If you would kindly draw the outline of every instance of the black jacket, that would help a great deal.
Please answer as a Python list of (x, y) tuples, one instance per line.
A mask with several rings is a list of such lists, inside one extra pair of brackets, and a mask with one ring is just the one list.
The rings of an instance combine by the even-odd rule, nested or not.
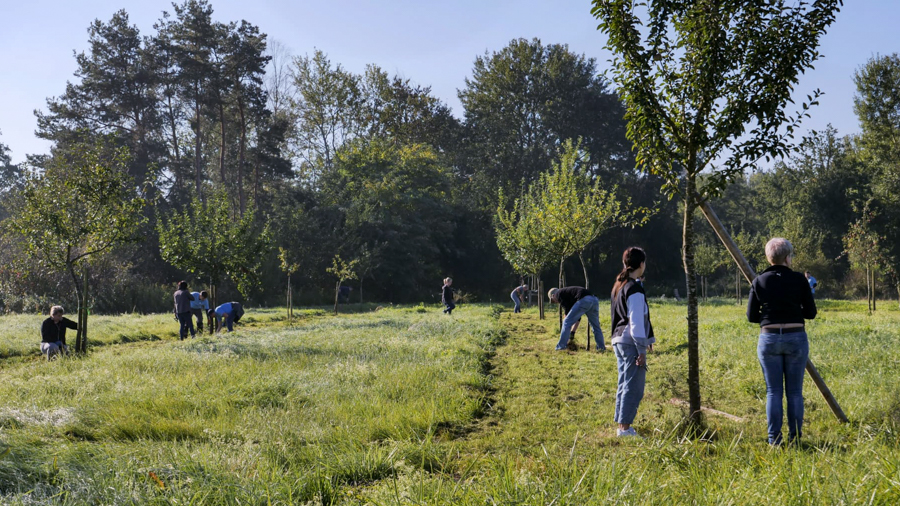
[(572, 286), (570, 287), (566, 287), (559, 289), (556, 293), (556, 297), (563, 308), (564, 313), (568, 314), (577, 301), (589, 296), (593, 296), (592, 292), (582, 287)]
[(784, 265), (776, 265), (768, 268), (753, 281), (748, 300), (747, 317), (749, 321), (764, 326), (775, 324), (804, 323), (804, 319), (814, 319), (817, 313), (815, 302), (809, 285), (803, 274), (794, 271)]
[(53, 321), (52, 317), (48, 317), (42, 324), (41, 331), (42, 342), (51, 343), (62, 342), (62, 344), (66, 344), (65, 334), (66, 332), (66, 328), (77, 330), (77, 323), (64, 317), (60, 321), (58, 324)]

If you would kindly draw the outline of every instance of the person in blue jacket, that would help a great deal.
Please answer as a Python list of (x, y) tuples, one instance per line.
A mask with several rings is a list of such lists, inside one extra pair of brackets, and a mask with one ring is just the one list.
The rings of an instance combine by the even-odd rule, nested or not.
[(228, 302), (218, 306), (214, 309), (209, 310), (208, 315), (215, 320), (216, 327), (216, 331), (219, 332), (223, 330), (223, 324), (226, 326), (229, 332), (233, 332), (233, 323), (238, 322), (245, 312), (240, 302)]
[[(191, 301), (190, 308), (191, 314), (196, 318), (198, 331), (201, 335), (203, 332), (203, 320), (210, 308), (208, 299), (209, 295), (207, 291), (202, 291), (200, 292), (190, 292), (194, 299)], [(212, 320), (207, 315), (208, 325), (211, 334), (213, 331)]]

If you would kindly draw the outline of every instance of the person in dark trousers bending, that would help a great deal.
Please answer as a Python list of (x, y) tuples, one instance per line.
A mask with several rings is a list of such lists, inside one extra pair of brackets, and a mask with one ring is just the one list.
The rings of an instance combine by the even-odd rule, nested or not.
[(42, 339), (40, 347), (42, 353), (46, 355), (48, 360), (52, 360), (58, 353), (68, 354), (68, 350), (65, 336), (67, 328), (77, 330), (77, 323), (64, 317), (63, 318), (64, 310), (62, 306), (53, 306), (50, 311), (50, 316), (43, 321), (41, 328), (41, 335)]
[(791, 269), (793, 252), (792, 244), (784, 238), (773, 238), (765, 246), (766, 258), (771, 265), (753, 281), (748, 299), (747, 317), (750, 322), (760, 324), (757, 353), (766, 384), (766, 406), (768, 441), (770, 445), (777, 446), (782, 445), (782, 427), (783, 419), (782, 396), (787, 395), (788, 443), (798, 443), (801, 436), (804, 413), (802, 389), (806, 365), (808, 361), (809, 345), (804, 325), (805, 320), (815, 318), (817, 310), (810, 285), (804, 275)]
[(646, 254), (640, 247), (630, 247), (623, 254), (623, 269), (618, 275), (611, 294), (612, 344), (617, 361), (618, 378), (614, 418), (617, 425), (617, 437), (639, 436), (632, 425), (644, 393), (646, 374), (646, 354), (652, 347), (655, 340), (649, 314), (649, 308), (643, 287), (639, 280), (643, 277), (646, 266)]
[(452, 311), (456, 307), (453, 300), (453, 290), (451, 287), (452, 283), (452, 279), (448, 277), (444, 279), (444, 284), (442, 287), (442, 302), (445, 306), (443, 313), (450, 315)]
[(197, 321), (197, 330), (201, 335), (203, 332), (203, 319), (207, 318), (211, 334), (213, 330), (212, 320), (206, 316), (209, 310), (209, 295), (207, 291), (203, 291), (201, 292), (191, 292), (193, 299), (190, 304), (190, 311), (192, 315)]
[(188, 286), (185, 280), (178, 283), (178, 289), (174, 294), (174, 310), (176, 317), (180, 324), (179, 336), (183, 341), (187, 336), (189, 330), (192, 339), (195, 337), (195, 330), (193, 324), (191, 312), (191, 303), (193, 300), (193, 296), (188, 290)]
[(593, 331), (597, 351), (606, 351), (599, 319), (599, 300), (589, 291), (582, 287), (574, 286), (570, 287), (549, 289), (548, 296), (551, 302), (561, 304), (566, 317), (563, 322), (559, 341), (555, 350), (566, 350), (570, 335), (577, 330), (580, 318), (585, 314)]
[(240, 302), (229, 302), (223, 304), (208, 312), (209, 316), (215, 320), (216, 327), (216, 331), (219, 332), (223, 330), (223, 324), (226, 326), (229, 332), (233, 332), (233, 323), (238, 322), (244, 314), (244, 311)]
[(528, 292), (528, 286), (523, 284), (523, 285), (516, 287), (511, 293), (511, 298), (514, 303), (514, 313), (521, 313), (521, 305), (522, 299)]

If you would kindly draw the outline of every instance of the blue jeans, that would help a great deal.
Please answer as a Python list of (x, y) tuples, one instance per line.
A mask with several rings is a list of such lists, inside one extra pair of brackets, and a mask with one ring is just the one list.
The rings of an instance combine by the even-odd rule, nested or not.
[(517, 296), (516, 292), (512, 292), (511, 297), (514, 303), (514, 313), (518, 313), (521, 312), (521, 301), (519, 297)]
[(801, 437), (804, 412), (802, 392), (805, 368), (808, 360), (809, 346), (806, 331), (779, 334), (765, 332), (760, 334), (757, 349), (758, 357), (766, 383), (767, 394), (766, 401), (766, 410), (768, 425), (768, 440), (770, 444), (781, 444), (783, 438), (781, 433), (783, 420), (782, 395), (786, 393), (789, 439), (790, 443)]
[(193, 321), (191, 311), (177, 314), (177, 318), (180, 324), (180, 339), (185, 339), (189, 331), (193, 339), (195, 335), (195, 330), (193, 325)]
[(602, 331), (599, 321), (599, 300), (593, 296), (588, 296), (576, 302), (566, 316), (562, 326), (560, 338), (555, 350), (562, 350), (566, 348), (569, 338), (571, 329), (576, 322), (585, 314), (594, 333), (595, 342), (598, 350), (605, 350)]
[(635, 364), (639, 354), (636, 346), (632, 343), (617, 343), (612, 346), (617, 360), (618, 380), (615, 407), (615, 422), (622, 424), (632, 424), (636, 416), (639, 405), (643, 397), (646, 377), (646, 367), (639, 367)]
[(233, 331), (234, 311), (231, 312), (222, 314), (215, 313), (216, 324), (217, 330), (221, 330), (224, 323), (230, 333)]
[(448, 314), (452, 314), (452, 310), (456, 307), (454, 303), (451, 301), (447, 302), (445, 302), (445, 308), (442, 313)]

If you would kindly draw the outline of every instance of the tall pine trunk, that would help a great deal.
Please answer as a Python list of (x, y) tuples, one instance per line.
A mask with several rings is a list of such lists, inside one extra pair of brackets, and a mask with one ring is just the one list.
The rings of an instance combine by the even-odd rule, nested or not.
[[(201, 187), (202, 183), (201, 164), (201, 122), (200, 99), (198, 95), (195, 101), (195, 183), (197, 195), (200, 196), (202, 202), (206, 203), (202, 196)], [(199, 94), (199, 85), (195, 91), (195, 92)]]
[(684, 199), (683, 243), (683, 263), (685, 271), (687, 284), (688, 330), (687, 334), (688, 346), (688, 380), (690, 420), (696, 429), (702, 425), (699, 365), (699, 323), (696, 269), (694, 257), (694, 233), (693, 216), (697, 205), (696, 180), (692, 175), (686, 179), (686, 189)]
[(239, 99), (238, 102), (241, 125), (241, 134), (239, 150), (239, 158), (237, 170), (237, 179), (239, 198), (240, 215), (243, 216), (246, 210), (246, 200), (243, 182), (243, 172), (245, 155), (246, 135), (246, 123), (244, 105), (243, 100)]

